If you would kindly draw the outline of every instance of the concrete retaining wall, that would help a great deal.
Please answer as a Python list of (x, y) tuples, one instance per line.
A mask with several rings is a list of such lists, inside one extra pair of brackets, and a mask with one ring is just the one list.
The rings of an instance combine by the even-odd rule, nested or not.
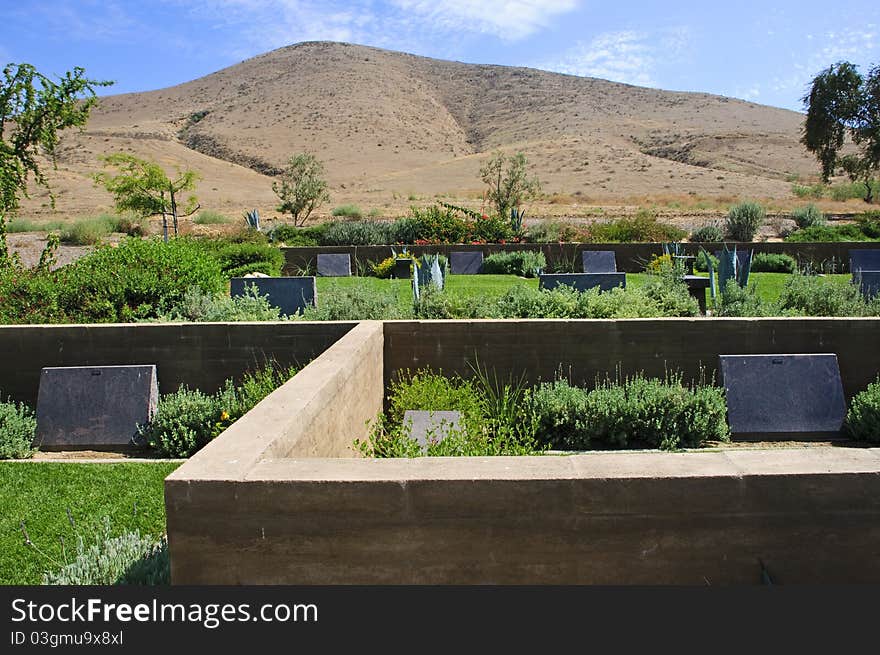
[(165, 483), (174, 584), (761, 584), (761, 560), (776, 583), (880, 583), (880, 454), (879, 450), (808, 449), (711, 453), (601, 453), (565, 457), (427, 458), (416, 460), (280, 459), (260, 462), (242, 481), (186, 484), (176, 472)]
[(47, 366), (156, 364), (161, 394), (175, 391), (181, 383), (212, 393), (229, 377), (239, 377), (245, 372), (273, 359), (284, 365), (305, 365), (357, 324), (353, 322), (314, 323), (292, 322), (262, 323), (214, 323), (18, 326), (0, 326), (0, 394), (32, 404), (36, 403), (41, 368)]
[(688, 379), (698, 379), (702, 368), (710, 374), (718, 368), (718, 354), (837, 353), (847, 398), (864, 389), (880, 372), (880, 318), (789, 318), (771, 319), (737, 318), (663, 319), (567, 320), (390, 321), (385, 323), (385, 372), (386, 384), (401, 370), (427, 367), (470, 377), (476, 364), (495, 370), (501, 379), (526, 373), (530, 382), (554, 380), (560, 364), (566, 365), (562, 373), (576, 383), (591, 385), (597, 377), (619, 370), (624, 377), (640, 371), (662, 377), (668, 371), (678, 370)]
[[(465, 244), (447, 245), (408, 246), (408, 251), (416, 255), (427, 253), (441, 253), (447, 255), (451, 251), (481, 251), (487, 256), (494, 253), (524, 250), (540, 250), (544, 253), (549, 265), (554, 265), (561, 261), (574, 262), (579, 272), (581, 268), (581, 253), (585, 250), (611, 250), (615, 252), (618, 271), (626, 272), (641, 272), (654, 255), (662, 254), (662, 245), (658, 243), (619, 243), (597, 244), (566, 243), (562, 244), (495, 244), (475, 245)], [(736, 244), (738, 250), (753, 248), (755, 252), (788, 254), (803, 263), (812, 262), (816, 267), (826, 262), (836, 262), (837, 272), (848, 272), (849, 250), (865, 248), (875, 249), (880, 248), (880, 242), (831, 242), (809, 243), (755, 242)], [(357, 272), (359, 267), (364, 268), (371, 262), (377, 263), (392, 255), (392, 246), (328, 246), (324, 247), (297, 247), (281, 248), (285, 256), (284, 275), (300, 275), (305, 268), (314, 271), (318, 253), (350, 253), (353, 272)], [(722, 243), (691, 244), (687, 243), (681, 245), (687, 254), (698, 254), (701, 245), (711, 252), (722, 249)], [(403, 247), (395, 246), (398, 251)]]
[(463, 367), (475, 346), (483, 366), (550, 377), (556, 365), (570, 356), (582, 378), (619, 360), (629, 368), (659, 369), (665, 357), (686, 356), (688, 367), (719, 352), (809, 351), (838, 352), (849, 390), (878, 370), (877, 320), (664, 320), (658, 321), (560, 321), (394, 322), (361, 324), (166, 479), (166, 507), (174, 584), (760, 584), (762, 562), (776, 583), (880, 583), (880, 449), (813, 448), (675, 453), (615, 452), (569, 456), (371, 460), (354, 458), (350, 440), (366, 435), (366, 424), (381, 407), (383, 382), (396, 368), (430, 365), (450, 371)]

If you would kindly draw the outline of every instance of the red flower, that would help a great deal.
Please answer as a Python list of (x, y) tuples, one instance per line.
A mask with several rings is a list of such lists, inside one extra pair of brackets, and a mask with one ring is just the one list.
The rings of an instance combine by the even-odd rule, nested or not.
[(502, 238), (503, 239), (499, 239), (499, 243), (502, 244), (506, 244), (506, 240)]
[(482, 214), (481, 217), (483, 219), (488, 219), (488, 215), (484, 214)]

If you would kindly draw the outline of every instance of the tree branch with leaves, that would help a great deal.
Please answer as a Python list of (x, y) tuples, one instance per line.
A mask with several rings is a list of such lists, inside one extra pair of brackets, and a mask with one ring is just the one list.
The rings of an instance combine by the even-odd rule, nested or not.
[[(806, 112), (801, 141), (807, 150), (816, 156), (822, 168), (822, 179), (826, 184), (838, 168), (842, 169), (853, 182), (861, 182), (866, 188), (864, 200), (870, 203), (873, 199), (872, 177), (880, 170), (880, 66), (874, 66), (864, 78), (855, 65), (843, 60), (822, 71), (813, 78), (809, 92), (802, 98)], [(848, 137), (858, 152), (842, 154)]]
[(511, 209), (519, 207), (521, 203), (536, 196), (540, 192), (541, 186), (540, 181), (535, 177), (529, 178), (527, 168), (527, 158), (521, 151), (507, 157), (503, 151), (499, 150), (494, 152), (488, 161), (480, 170), (481, 179), (488, 186), (487, 199), (494, 205), (498, 215), (502, 219), (507, 217)]
[(116, 153), (100, 158), (108, 165), (119, 172), (115, 176), (103, 171), (94, 176), (96, 184), (102, 186), (114, 196), (116, 211), (133, 211), (143, 216), (161, 215), (163, 222), (163, 238), (168, 241), (168, 217), (172, 218), (174, 235), (178, 236), (180, 219), (194, 214), (200, 207), (195, 195), (191, 195), (181, 202), (180, 195), (186, 191), (192, 191), (200, 177), (195, 171), (176, 169), (176, 176), (172, 179), (158, 163), (140, 159), (132, 155), (124, 153)]

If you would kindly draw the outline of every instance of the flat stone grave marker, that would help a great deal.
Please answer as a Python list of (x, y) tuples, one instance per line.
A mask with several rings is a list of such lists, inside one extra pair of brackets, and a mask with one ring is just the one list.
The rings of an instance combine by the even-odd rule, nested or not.
[(626, 275), (622, 273), (583, 273), (543, 274), (539, 275), (539, 288), (551, 290), (561, 285), (569, 285), (582, 292), (597, 286), (603, 292), (619, 286), (626, 288)]
[(328, 277), (347, 277), (351, 276), (351, 262), (349, 253), (342, 253), (338, 254), (317, 254), (317, 272), (319, 276)]
[(426, 450), (430, 440), (439, 443), (452, 433), (461, 430), (461, 412), (454, 411), (406, 410), (404, 414), (403, 423), (405, 429), (409, 429), (409, 436), (414, 439)]
[(849, 251), (850, 261), (850, 269), (853, 274), (861, 270), (874, 271), (880, 271), (880, 249), (853, 249)]
[(727, 401), (728, 420), (734, 440), (775, 440), (829, 438), (839, 437), (847, 408), (836, 354), (767, 354), (763, 355), (720, 355), (720, 368)]
[(409, 279), (412, 275), (412, 259), (406, 258), (399, 258), (395, 260), (395, 266), (393, 272), (393, 277), (397, 279)]
[(871, 299), (880, 294), (880, 270), (865, 270), (863, 269), (856, 274), (859, 282), (861, 292), (866, 298)]
[(139, 426), (147, 424), (156, 410), (158, 403), (158, 385), (155, 365), (46, 367), (41, 370), (36, 413), (38, 423), (33, 446), (49, 450), (119, 447), (131, 446)]
[(315, 306), (317, 293), (316, 288), (316, 279), (313, 275), (304, 277), (269, 277), (247, 278), (231, 278), (230, 283), (230, 293), (232, 297), (240, 296), (245, 294), (247, 287), (254, 285), (259, 295), (268, 296), (268, 300), (271, 305), (279, 308), (283, 315), (294, 315), (309, 306)]
[(480, 251), (454, 251), (449, 254), (450, 273), (458, 275), (475, 275), (481, 272), (483, 260), (483, 253)]
[(582, 264), (584, 273), (612, 273), (617, 272), (616, 265), (616, 257), (614, 251), (582, 251)]

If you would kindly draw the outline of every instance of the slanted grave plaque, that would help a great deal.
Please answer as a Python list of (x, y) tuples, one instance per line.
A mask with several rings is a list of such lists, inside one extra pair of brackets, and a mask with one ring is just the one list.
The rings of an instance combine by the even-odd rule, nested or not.
[(539, 287), (543, 289), (553, 289), (561, 285), (573, 286), (578, 291), (585, 291), (592, 288), (597, 287), (602, 291), (607, 291), (616, 287), (626, 287), (626, 273), (564, 273), (560, 274), (539, 274)]
[(454, 251), (449, 254), (450, 273), (458, 275), (475, 275), (481, 272), (483, 260), (483, 253), (480, 251)]
[(847, 408), (836, 354), (768, 354), (764, 355), (719, 355), (720, 368), (728, 409), (728, 421), (734, 440), (791, 440), (839, 437)]
[(337, 254), (317, 254), (317, 272), (319, 276), (326, 277), (348, 277), (352, 275), (351, 270), (351, 262), (349, 253), (341, 253)]
[(880, 271), (880, 249), (853, 249), (849, 251), (850, 261), (850, 270), (854, 277), (860, 271)]
[(616, 257), (614, 251), (593, 251), (585, 250), (582, 254), (582, 264), (584, 273), (613, 273), (617, 272), (616, 265)]
[(247, 287), (254, 285), (259, 295), (268, 297), (269, 304), (279, 308), (283, 315), (294, 315), (309, 306), (316, 306), (316, 279), (313, 275), (304, 277), (271, 277), (249, 278), (231, 278), (230, 283), (230, 293), (232, 297), (245, 295)]
[(131, 446), (138, 433), (138, 426), (149, 422), (158, 405), (158, 385), (155, 365), (46, 367), (41, 370), (36, 413), (37, 425), (34, 446), (48, 450), (117, 448)]
[(855, 274), (860, 287), (860, 290), (864, 297), (869, 300), (880, 295), (880, 270), (864, 270), (864, 269)]
[(410, 438), (415, 439), (424, 450), (430, 442), (441, 442), (449, 435), (461, 430), (461, 413), (457, 411), (408, 410), (404, 413), (403, 424), (404, 428), (409, 431)]
[(395, 261), (395, 265), (393, 271), (393, 277), (397, 279), (410, 279), (412, 275), (413, 260), (410, 258), (397, 258)]

